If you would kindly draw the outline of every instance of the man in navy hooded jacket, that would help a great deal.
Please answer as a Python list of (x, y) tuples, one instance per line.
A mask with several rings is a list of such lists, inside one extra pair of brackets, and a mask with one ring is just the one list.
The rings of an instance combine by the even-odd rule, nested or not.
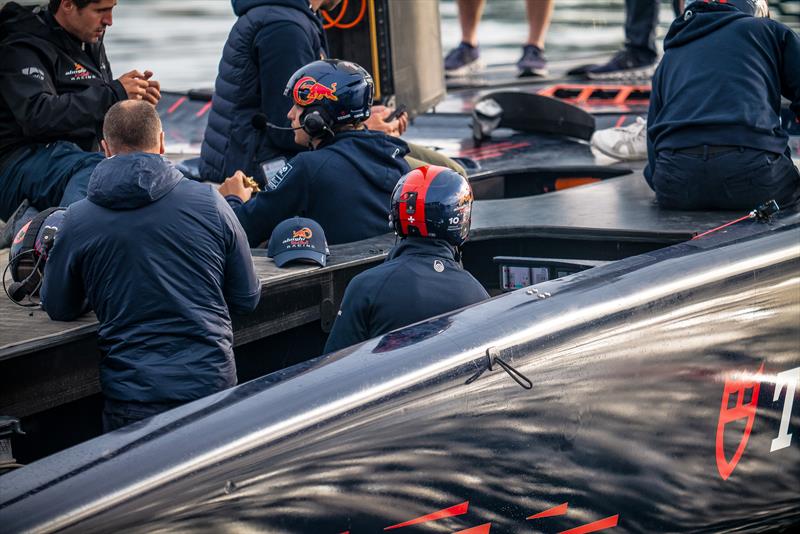
[(795, 32), (778, 22), (765, 17), (767, 9), (765, 0), (696, 0), (688, 3), (683, 15), (673, 22), (664, 41), (665, 53), (654, 77), (648, 119), (648, 165), (644, 174), (662, 207), (677, 209), (751, 209), (772, 198), (782, 205), (794, 202), (800, 185), (800, 176), (791, 159), (787, 132), (780, 123), (781, 95), (787, 98), (795, 115), (800, 117), (800, 40)]
[(403, 157), (409, 152), (406, 143), (398, 138), (365, 129), (363, 123), (370, 116), (373, 97), (373, 82), (371, 76), (361, 67), (353, 63), (339, 60), (314, 61), (295, 72), (286, 86), (285, 93), (293, 98), (294, 104), (288, 115), (294, 130), (295, 142), (313, 149), (296, 155), (267, 185), (267, 189), (251, 198), (252, 190), (243, 183), (244, 174), (239, 171), (224, 182), (219, 191), (229, 201), (247, 234), (250, 245), (255, 246), (268, 239), (277, 224), (293, 216), (309, 217), (319, 223), (324, 230), (329, 244), (352, 242), (388, 232), (388, 208), (391, 192), (402, 175), (411, 169)]
[(164, 158), (164, 137), (155, 107), (145, 102), (128, 100), (113, 105), (105, 117), (103, 147), (108, 158), (98, 164), (89, 181), (87, 198), (70, 205), (46, 265), (41, 304), (53, 320), (73, 320), (83, 312), (87, 298), (100, 323), (98, 333), (101, 355), (100, 381), (106, 401), (103, 417), (106, 432), (237, 384), (232, 348), (233, 336), (229, 311), (244, 313), (254, 310), (260, 298), (260, 288), (245, 235), (230, 208), (210, 186), (188, 180)]

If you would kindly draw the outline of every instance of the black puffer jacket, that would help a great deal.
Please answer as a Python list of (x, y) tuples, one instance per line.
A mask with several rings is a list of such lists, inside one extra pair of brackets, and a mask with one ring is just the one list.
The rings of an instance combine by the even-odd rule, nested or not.
[(234, 11), (238, 18), (232, 29), (222, 52), (208, 124), (201, 150), (201, 175), (205, 180), (220, 181), (240, 168), (249, 176), (256, 172), (258, 162), (282, 156), (287, 160), (305, 148), (294, 144), (293, 132), (270, 129), (259, 131), (252, 126), (253, 115), (264, 114), (271, 123), (286, 127), (290, 125), (286, 115), (292, 106), (292, 99), (282, 94), (291, 74), (301, 67), (327, 54), (324, 32), (320, 19), (310, 10), (308, 0), (232, 0)]

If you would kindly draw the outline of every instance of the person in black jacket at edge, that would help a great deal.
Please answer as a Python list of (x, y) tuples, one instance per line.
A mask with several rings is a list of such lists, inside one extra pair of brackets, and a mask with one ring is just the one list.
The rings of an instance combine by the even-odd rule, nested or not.
[(289, 113), (296, 143), (312, 149), (294, 156), (267, 184), (265, 191), (257, 193), (251, 200), (251, 189), (245, 185), (243, 172), (238, 171), (220, 186), (219, 191), (229, 202), (246, 232), (251, 246), (256, 246), (269, 238), (277, 223), (294, 216), (308, 217), (318, 222), (324, 229), (329, 245), (355, 241), (387, 233), (389, 196), (400, 177), (411, 169), (404, 159), (408, 151), (406, 143), (398, 138), (365, 129), (363, 123), (370, 115), (373, 98), (373, 79), (363, 68), (351, 62), (330, 59), (312, 62), (294, 73), (284, 91), (292, 97), (294, 104)]
[(39, 211), (52, 206), (66, 206), (84, 197), (91, 172), (103, 158), (98, 145), (104, 114), (117, 100), (140, 99), (155, 105), (160, 98), (160, 89), (151, 72), (129, 71), (114, 81), (103, 43), (106, 28), (112, 24), (112, 11), (118, 0), (50, 0), (48, 8), (23, 7), (13, 2), (7, 3), (0, 12), (0, 156), (0, 218), (8, 223), (0, 239), (0, 247), (7, 246), (16, 231)]
[(424, 166), (410, 172), (399, 181), (391, 197), (391, 222), (401, 241), (390, 252), (386, 262), (358, 275), (349, 283), (324, 351), (330, 353), (413, 323), (485, 300), (490, 297), (477, 280), (461, 267), (458, 249), (468, 238), (471, 219), (472, 191), (466, 179), (450, 169), (434, 166)]
[(687, 0), (684, 14), (673, 22), (664, 41), (665, 54), (654, 76), (648, 118), (648, 161), (644, 176), (655, 192), (658, 203), (664, 208), (693, 210), (708, 209), (749, 210), (773, 198), (783, 207), (796, 201), (800, 185), (800, 175), (792, 161), (787, 132), (781, 125), (781, 94), (789, 99), (795, 116), (800, 116), (800, 40), (795, 32), (769, 17), (766, 0)]
[(258, 306), (261, 290), (244, 233), (227, 203), (209, 185), (188, 180), (162, 156), (165, 149), (160, 120), (154, 106), (142, 101), (123, 101), (112, 106), (105, 117), (103, 147), (108, 158), (97, 164), (88, 185), (88, 197), (69, 206), (47, 262), (41, 294), (42, 306), (53, 320), (75, 320), (84, 311), (86, 298), (99, 320), (100, 379), (105, 401), (103, 425), (106, 432), (235, 385), (236, 379), (230, 311), (247, 314)]

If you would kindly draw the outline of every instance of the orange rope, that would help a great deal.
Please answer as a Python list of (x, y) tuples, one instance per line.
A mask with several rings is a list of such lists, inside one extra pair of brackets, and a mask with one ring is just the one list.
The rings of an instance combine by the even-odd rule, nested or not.
[(354, 27), (360, 23), (366, 13), (367, 0), (361, 0), (361, 5), (359, 13), (353, 21), (348, 23), (342, 23), (340, 22), (345, 12), (346, 12), (348, 0), (344, 0), (342, 4), (340, 12), (336, 19), (332, 19), (325, 10), (320, 11), (328, 24), (323, 26), (326, 29), (332, 28), (345, 29), (349, 29)]
[(329, 29), (333, 27), (336, 27), (343, 17), (346, 12), (347, 8), (348, 0), (343, 0), (341, 5), (339, 14), (335, 20), (331, 18), (326, 10), (320, 10), (323, 17), (328, 23), (323, 25), (323, 29)]

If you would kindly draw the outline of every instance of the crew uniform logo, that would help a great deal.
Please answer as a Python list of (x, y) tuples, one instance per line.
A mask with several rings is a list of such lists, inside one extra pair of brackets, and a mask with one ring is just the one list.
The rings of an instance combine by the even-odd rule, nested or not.
[(43, 71), (36, 67), (26, 67), (21, 70), (22, 74), (35, 78), (42, 81), (45, 79), (45, 75)]
[(286, 248), (317, 248), (308, 241), (312, 238), (313, 234), (312, 230), (308, 227), (304, 227), (296, 230), (292, 230), (292, 236), (283, 240), (282, 243)]
[(64, 75), (68, 77), (70, 81), (84, 80), (96, 78), (96, 76), (88, 71), (85, 67), (78, 63), (75, 63), (73, 69), (66, 72)]
[(338, 101), (336, 94), (337, 83), (333, 83), (328, 87), (318, 82), (313, 78), (309, 76), (304, 76), (297, 81), (293, 89), (293, 96), (294, 100), (298, 105), (307, 106), (315, 102), (324, 98), (333, 101)]

